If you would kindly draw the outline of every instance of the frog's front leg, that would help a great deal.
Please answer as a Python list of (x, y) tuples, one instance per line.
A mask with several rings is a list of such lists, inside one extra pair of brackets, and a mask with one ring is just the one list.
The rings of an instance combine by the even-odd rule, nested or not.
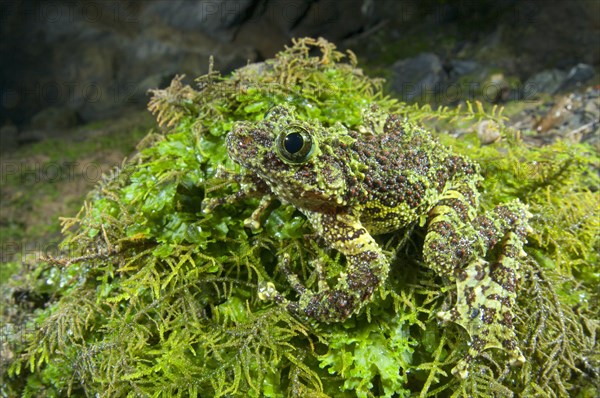
[(379, 246), (363, 226), (358, 218), (348, 213), (328, 213), (306, 212), (307, 217), (315, 229), (317, 234), (323, 238), (329, 246), (345, 255), (347, 263), (347, 270), (339, 275), (335, 287), (317, 292), (299, 288), (300, 298), (298, 302), (289, 303), (288, 308), (294, 312), (305, 315), (323, 322), (341, 322), (359, 311), (370, 299), (375, 290), (380, 286), (387, 277), (389, 269), (389, 261), (382, 252)]
[[(233, 203), (248, 198), (261, 198), (261, 201), (250, 217), (243, 222), (245, 226), (254, 230), (260, 228), (260, 217), (274, 200), (274, 198), (268, 185), (261, 180), (252, 175), (244, 174), (232, 174), (222, 169), (218, 169), (215, 180), (223, 179), (229, 183), (232, 181), (237, 183), (241, 187), (238, 191), (230, 195), (211, 198), (206, 198), (202, 204), (202, 209), (205, 214), (211, 213), (217, 207), (227, 203)], [(207, 189), (206, 194), (220, 188), (220, 184), (218, 186)]]
[[(523, 204), (517, 201), (497, 207), (490, 216), (474, 216), (478, 203), (478, 194), (474, 188), (474, 183), (464, 183), (447, 192), (444, 199), (432, 210), (433, 217), (430, 222), (424, 246), (424, 258), (427, 265), (457, 283), (457, 301), (455, 306), (449, 311), (439, 313), (440, 320), (456, 322), (467, 330), (472, 339), (467, 355), (453, 368), (453, 373), (463, 378), (467, 376), (470, 363), (485, 349), (494, 347), (506, 350), (513, 364), (524, 363), (524, 358), (517, 346), (515, 333), (512, 324), (512, 308), (515, 302), (519, 263), (519, 257), (524, 256), (523, 245), (528, 228), (527, 221), (530, 215)], [(498, 249), (490, 264), (484, 260), (487, 253), (498, 245)]]

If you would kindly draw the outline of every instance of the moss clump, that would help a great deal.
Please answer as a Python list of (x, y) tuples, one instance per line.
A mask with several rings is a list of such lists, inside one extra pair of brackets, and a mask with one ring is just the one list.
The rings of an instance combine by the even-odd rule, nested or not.
[(504, 141), (482, 148), (473, 136), (459, 142), (446, 135), (441, 139), (483, 163), (485, 174), (485, 206), (518, 197), (532, 206), (534, 231), (526, 249), (530, 256), (523, 270), (517, 312), (518, 336), (528, 364), (520, 368), (508, 368), (503, 352), (491, 350), (474, 364), (469, 379), (457, 380), (448, 372), (466, 351), (467, 333), (456, 326), (441, 327), (435, 315), (455, 293), (419, 264), (421, 230), (378, 237), (386, 250), (395, 255), (393, 271), (386, 286), (364, 313), (338, 325), (299, 321), (274, 304), (257, 300), (257, 285), (266, 281), (274, 283), (279, 291), (292, 295), (277, 263), (285, 252), (293, 255), (292, 265), (309, 287), (316, 288), (315, 260), (332, 274), (342, 271), (343, 258), (303, 238), (311, 232), (302, 215), (285, 204), (272, 210), (257, 233), (244, 229), (243, 222), (258, 204), (253, 200), (219, 207), (208, 216), (200, 211), (204, 197), (228, 194), (238, 189), (215, 177), (217, 168), (235, 169), (225, 152), (224, 139), (235, 120), (259, 120), (270, 107), (281, 102), (293, 103), (306, 118), (318, 119), (327, 126), (339, 120), (352, 127), (360, 123), (361, 109), (374, 102), (384, 110), (398, 112), (418, 122), (442, 119), (446, 125), (467, 124), (485, 117), (503, 125), (497, 109), (486, 113), (480, 106), (463, 110), (407, 106), (382, 95), (380, 81), (362, 75), (351, 52), (346, 57), (325, 40), (302, 39), (264, 64), (250, 65), (225, 78), (212, 71), (198, 79), (198, 90), (175, 79), (167, 90), (156, 90), (149, 106), (164, 129), (149, 134), (139, 145), (139, 154), (96, 187), (77, 216), (64, 220), (66, 257), (53, 257), (37, 264), (28, 288), (34, 291), (50, 286), (48, 308), (38, 309), (30, 320), (40, 326), (20, 335), (24, 343), (14, 346), (3, 394), (31, 396), (157, 396), (273, 397), (516, 396), (592, 396), (598, 392), (598, 351), (596, 344), (598, 281), (597, 193), (590, 191), (599, 181), (591, 166), (599, 159), (586, 148), (559, 143), (544, 149), (525, 148), (513, 132), (502, 127)]

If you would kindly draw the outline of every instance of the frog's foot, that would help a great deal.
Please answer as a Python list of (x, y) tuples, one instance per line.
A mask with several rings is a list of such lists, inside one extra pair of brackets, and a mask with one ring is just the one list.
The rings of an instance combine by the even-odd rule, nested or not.
[(253, 212), (250, 217), (244, 220), (244, 226), (254, 231), (260, 229), (261, 225), (260, 220), (266, 212), (270, 205), (273, 203), (274, 199), (273, 195), (266, 195), (262, 197), (260, 202), (258, 206)]
[[(271, 282), (260, 282), (258, 288), (258, 298), (267, 301), (274, 301), (287, 307), (290, 312), (299, 315), (299, 306), (297, 302), (291, 302), (283, 297), (276, 289), (275, 285)], [(285, 276), (289, 284), (299, 296), (305, 295), (309, 291), (300, 281), (297, 275), (289, 268), (290, 260), (290, 255), (286, 252), (282, 257), (282, 261), (279, 265), (280, 270)], [(316, 264), (316, 269), (318, 273), (319, 281), (319, 290), (326, 290), (328, 289), (323, 268), (319, 260)]]
[[(296, 274), (289, 269), (289, 255), (285, 254), (279, 267), (286, 277), (290, 285), (301, 298), (297, 301), (289, 301), (276, 291), (274, 284), (270, 282), (259, 284), (258, 297), (263, 300), (271, 300), (283, 305), (292, 313), (299, 316), (306, 316), (322, 322), (341, 322), (360, 310), (363, 303), (368, 301), (375, 289), (379, 284), (379, 280), (370, 269), (364, 268), (365, 272), (361, 273), (354, 273), (351, 278), (346, 272), (339, 277), (336, 289), (331, 289), (325, 280), (324, 271), (317, 263), (317, 271), (319, 275), (319, 292), (314, 292), (304, 286)], [(344, 288), (340, 286), (347, 286), (350, 288)]]
[(524, 363), (525, 359), (518, 347), (512, 322), (513, 318), (512, 311), (516, 295), (518, 257), (523, 255), (522, 248), (522, 240), (515, 234), (510, 232), (504, 242), (502, 252), (495, 264), (489, 264), (482, 260), (475, 261), (465, 268), (457, 271), (457, 304), (452, 310), (438, 313), (438, 317), (445, 322), (452, 321), (464, 327), (471, 337), (471, 343), (466, 356), (457, 364), (452, 373), (462, 378), (467, 377), (470, 363), (484, 351), (489, 348), (499, 348), (505, 350), (510, 357), (509, 365), (520, 365)]
[(206, 194), (217, 191), (225, 186), (229, 186), (232, 182), (236, 183), (240, 186), (240, 190), (230, 195), (221, 196), (217, 197), (205, 198), (202, 203), (202, 213), (209, 214), (216, 208), (224, 204), (233, 203), (248, 198), (256, 198), (260, 197), (262, 200), (258, 207), (249, 219), (245, 220), (245, 226), (253, 229), (261, 226), (256, 221), (269, 205), (273, 199), (269, 188), (264, 182), (251, 175), (239, 175), (233, 174), (221, 168), (219, 168), (213, 181), (224, 180), (225, 182), (213, 185), (206, 189)]
[[(289, 258), (284, 256), (283, 261), (280, 268), (287, 278), (289, 283), (298, 294), (299, 298), (297, 302), (279, 301), (285, 304), (289, 311), (301, 316), (309, 317), (322, 322), (341, 322), (358, 312), (371, 298), (375, 290), (380, 286), (387, 276), (389, 268), (389, 261), (371, 236), (361, 224), (359, 220), (346, 213), (342, 214), (332, 214), (310, 213), (307, 216), (315, 228), (328, 244), (346, 256), (347, 267), (346, 271), (340, 274), (334, 287), (330, 287), (325, 279), (325, 272), (322, 268), (321, 263), (317, 261), (316, 268), (319, 275), (319, 286), (316, 292), (306, 288), (300, 281), (297, 276), (288, 269)], [(268, 294), (264, 296), (277, 297)]]
[(361, 262), (359, 267), (353, 266), (349, 267), (348, 271), (340, 274), (335, 288), (326, 288), (318, 292), (304, 290), (301, 294), (298, 302), (288, 308), (322, 322), (341, 322), (358, 312), (371, 298), (375, 290), (381, 283), (383, 279), (383, 273), (381, 268), (372, 266), (377, 263), (378, 255), (372, 252), (367, 252), (363, 254), (347, 258), (348, 261)]
[(277, 291), (275, 285), (271, 282), (261, 281), (258, 285), (258, 293), (257, 295), (260, 300), (267, 301), (273, 301), (279, 304), (286, 304), (287, 300)]

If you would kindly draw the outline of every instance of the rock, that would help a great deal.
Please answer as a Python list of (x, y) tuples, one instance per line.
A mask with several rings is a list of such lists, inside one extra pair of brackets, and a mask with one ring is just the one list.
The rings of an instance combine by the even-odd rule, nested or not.
[(149, 99), (148, 94), (148, 90), (168, 87), (175, 76), (174, 74), (168, 73), (157, 73), (149, 76), (137, 84), (132, 94), (131, 100), (136, 103), (141, 102), (147, 102)]
[(525, 99), (536, 97), (535, 96), (540, 93), (554, 94), (563, 83), (567, 75), (564, 71), (556, 69), (542, 71), (536, 74), (527, 79), (523, 87)]
[(9, 152), (14, 149), (17, 145), (17, 138), (19, 133), (18, 129), (15, 125), (11, 123), (7, 123), (0, 128), (0, 150), (4, 152)]
[(445, 78), (445, 74), (440, 60), (434, 53), (423, 53), (413, 58), (400, 60), (393, 64), (392, 69), (393, 74), (391, 88), (399, 94), (402, 100), (407, 101), (424, 100), (426, 95), (434, 92)]
[(573, 92), (566, 95), (553, 96), (550, 100), (541, 104), (532, 102), (530, 107), (523, 110), (520, 115), (513, 116), (509, 126), (516, 129), (534, 131), (538, 134), (526, 136), (526, 140), (537, 145), (546, 145), (559, 138), (574, 142), (588, 142), (597, 148), (600, 143), (600, 88), (590, 87), (583, 92)]
[(594, 90), (588, 90), (587, 92), (589, 96), (590, 100), (586, 104), (584, 108), (584, 113), (593, 120), (600, 122), (600, 94), (598, 89)]
[(571, 69), (563, 82), (558, 90), (559, 91), (569, 91), (575, 88), (579, 87), (585, 82), (593, 78), (595, 74), (593, 67), (587, 64), (579, 63)]
[(266, 2), (266, 8), (263, 15), (274, 25), (278, 27), (283, 32), (289, 33), (296, 27), (311, 5), (311, 1), (301, 0), (290, 1), (288, 0), (274, 0)]
[(21, 131), (17, 137), (17, 145), (23, 145), (35, 143), (44, 140), (48, 138), (48, 134), (47, 130), (31, 129), (26, 129), (28, 130)]
[(65, 107), (49, 107), (35, 114), (31, 121), (31, 127), (36, 130), (62, 130), (70, 128), (77, 124), (77, 113), (72, 109)]
[[(305, 36), (318, 37), (324, 37), (331, 41), (338, 42), (355, 34), (366, 29), (373, 20), (370, 7), (365, 7), (367, 1), (350, 1), (322, 0), (320, 1), (310, 1), (306, 2), (309, 6), (303, 15), (301, 15), (296, 24), (291, 28), (290, 33), (292, 37), (301, 37)], [(297, 0), (298, 8), (303, 7), (302, 2)], [(286, 10), (286, 14), (291, 11)]]
[(511, 89), (510, 84), (506, 78), (503, 73), (495, 73), (490, 75), (484, 83), (482, 89), (482, 94), (485, 100), (492, 103), (498, 103), (505, 102), (511, 99), (514, 94)]
[(220, 1), (204, 0), (192, 2), (187, 0), (173, 0), (148, 2), (141, 15), (142, 18), (158, 19), (179, 30), (190, 31), (199, 30), (212, 38), (222, 42), (230, 42), (235, 34), (235, 28), (249, 17), (253, 4), (253, 0), (224, 0)]
[(0, 81), (4, 82), (1, 88), (4, 95), (0, 110), (0, 120), (11, 120), (19, 126), (26, 126), (35, 114), (50, 106), (65, 107), (76, 110), (78, 117), (85, 122), (119, 115), (128, 105), (143, 108), (146, 104), (145, 92), (149, 82), (144, 80), (150, 75), (161, 80), (160, 75), (186, 74), (192, 79), (207, 72), (209, 56), (214, 55), (215, 68), (225, 73), (256, 59), (257, 55), (252, 46), (228, 43), (241, 24), (255, 10), (256, 0), (214, 2), (210, 1), (193, 2), (182, 0), (167, 2), (95, 2), (84, 0), (80, 2), (33, 2), (21, 7), (9, 7), (3, 15), (3, 44), (0, 48), (0, 57), (5, 61), (0, 69)]
[(499, 128), (496, 122), (489, 120), (482, 120), (477, 126), (477, 135), (482, 145), (487, 145), (497, 141), (502, 137), (500, 133)]
[(474, 61), (466, 60), (451, 60), (449, 63), (449, 74), (450, 78), (454, 79), (464, 75), (466, 75), (474, 72), (481, 68), (480, 64)]
[[(392, 86), (405, 100), (426, 99), (430, 94), (439, 95), (456, 79), (468, 75), (473, 76), (473, 85), (482, 86), (484, 70), (473, 60), (479, 55), (478, 61), (512, 76), (527, 76), (546, 68), (566, 68), (580, 62), (565, 83), (564, 90), (586, 80), (599, 59), (598, 33), (590, 28), (597, 5), (580, 6), (577, 2), (552, 2), (534, 7), (527, 2), (516, 8), (512, 7), (513, 0), (501, 1), (491, 14), (475, 5), (433, 7), (389, 0), (378, 2), (370, 0), (337, 1), (333, 0), (204, 0), (198, 1), (180, 0), (148, 2), (79, 0), (42, 2), (4, 2), (0, 17), (2, 34), (0, 79), (3, 96), (0, 105), (0, 121), (10, 120), (21, 128), (38, 112), (50, 106), (68, 107), (75, 110), (80, 120), (89, 121), (118, 115), (129, 104), (141, 108), (146, 104), (145, 89), (152, 85), (149, 79), (162, 80), (161, 75), (185, 74), (191, 79), (207, 72), (208, 57), (214, 55), (215, 68), (225, 74), (247, 63), (270, 58), (294, 37), (306, 36), (323, 37), (336, 42), (340, 50), (351, 49), (362, 59), (386, 59), (404, 51), (402, 41), (417, 27), (425, 41), (417, 44), (408, 39), (407, 52), (433, 39), (435, 52), (447, 54), (449, 60), (456, 56), (455, 49), (447, 48), (431, 34), (439, 28), (452, 30), (452, 23), (463, 21), (488, 26), (486, 30), (477, 33), (477, 44), (467, 37), (456, 38), (465, 49), (460, 57), (466, 59), (450, 61), (443, 66), (436, 55), (429, 53), (395, 63)], [(515, 91), (503, 89), (493, 100), (509, 100)], [(552, 76), (543, 89), (553, 90), (555, 83)], [(470, 11), (485, 19), (475, 20)], [(483, 53), (476, 50), (481, 45), (485, 47)], [(514, 19), (513, 9), (520, 18)]]

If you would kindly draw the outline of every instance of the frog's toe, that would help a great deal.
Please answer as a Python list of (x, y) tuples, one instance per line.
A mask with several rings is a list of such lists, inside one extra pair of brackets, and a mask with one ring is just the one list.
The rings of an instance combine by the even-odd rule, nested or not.
[(457, 313), (456, 309), (452, 309), (454, 310), (446, 311), (438, 311), (436, 315), (439, 320), (444, 323), (447, 323), (456, 321), (459, 317), (458, 313)]
[(509, 363), (512, 366), (522, 366), (526, 361), (526, 359), (518, 348), (513, 352), (511, 352), (511, 359)]
[(260, 222), (252, 218), (248, 218), (244, 220), (244, 227), (251, 229), (252, 231), (256, 231), (260, 229), (261, 225)]
[(359, 308), (359, 304), (355, 296), (349, 292), (340, 290), (333, 290), (314, 294), (309, 296), (308, 304), (304, 306), (304, 312), (308, 317), (316, 319), (322, 322), (342, 322), (347, 319)]
[(227, 201), (221, 198), (209, 198), (204, 200), (201, 204), (201, 210), (203, 214), (208, 214), (212, 213), (214, 209), (223, 204)]
[(258, 283), (258, 291), (257, 296), (260, 300), (265, 301), (270, 301), (274, 299), (279, 294), (276, 289), (275, 285), (271, 282), (267, 282), (263, 281)]
[(468, 333), (471, 338), (467, 354), (453, 370), (453, 374), (463, 378), (467, 376), (469, 364), (485, 350), (489, 348), (497, 348), (502, 349), (509, 355), (511, 365), (522, 364), (525, 360), (518, 348), (512, 322), (513, 316), (511, 310), (514, 303), (514, 290), (515, 278), (513, 270), (508, 268), (509, 262), (490, 264), (483, 260), (479, 259), (457, 273), (457, 299), (455, 307), (447, 311), (442, 311), (437, 314), (438, 318), (445, 322), (453, 322), (462, 326)]
[(461, 379), (465, 379), (468, 377), (470, 364), (469, 363), (466, 359), (462, 359), (451, 371), (451, 373), (455, 376), (460, 378)]

